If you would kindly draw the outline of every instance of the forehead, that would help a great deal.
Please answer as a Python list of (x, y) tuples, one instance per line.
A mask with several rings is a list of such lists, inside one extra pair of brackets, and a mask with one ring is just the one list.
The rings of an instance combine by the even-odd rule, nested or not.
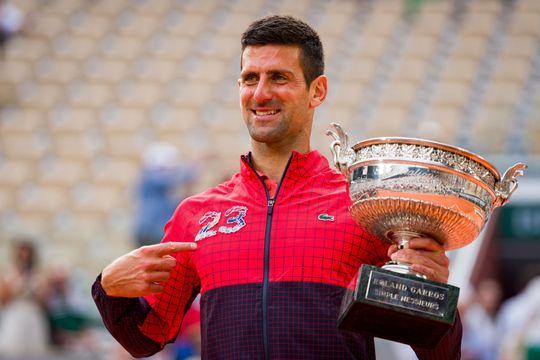
[(249, 71), (263, 71), (276, 70), (301, 71), (300, 62), (300, 50), (297, 46), (289, 45), (257, 45), (255, 46), (247, 46), (242, 53), (241, 70), (242, 72)]

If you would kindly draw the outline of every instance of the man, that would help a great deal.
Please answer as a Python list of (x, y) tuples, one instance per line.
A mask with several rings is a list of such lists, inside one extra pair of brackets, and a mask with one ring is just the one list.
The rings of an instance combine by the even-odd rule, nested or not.
[[(182, 202), (166, 226), (163, 244), (140, 248), (120, 258), (105, 268), (93, 287), (94, 298), (107, 327), (117, 340), (135, 356), (148, 356), (176, 338), (184, 313), (197, 293), (201, 292), (202, 357), (208, 359), (369, 359), (375, 358), (373, 339), (370, 335), (347, 332), (337, 329), (337, 317), (343, 293), (362, 263), (381, 264), (391, 258), (413, 263), (413, 269), (437, 281), (448, 281), (448, 260), (441, 246), (432, 239), (420, 238), (411, 240), (409, 249), (388, 249), (382, 242), (371, 237), (355, 224), (347, 210), (350, 203), (344, 177), (330, 168), (326, 159), (309, 147), (314, 110), (324, 102), (327, 92), (327, 79), (324, 73), (323, 49), (317, 33), (302, 21), (286, 16), (271, 16), (254, 21), (242, 36), (241, 74), (238, 80), (243, 117), (251, 138), (252, 151), (241, 158), (240, 171), (231, 180)], [(420, 358), (447, 359), (460, 357), (461, 324), (459, 319), (435, 350), (415, 349)]]

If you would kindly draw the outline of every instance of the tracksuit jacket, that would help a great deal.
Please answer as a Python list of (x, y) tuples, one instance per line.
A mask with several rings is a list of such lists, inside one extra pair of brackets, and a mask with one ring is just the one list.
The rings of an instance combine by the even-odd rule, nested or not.
[[(273, 188), (267, 178), (255, 171), (251, 165), (250, 154), (241, 157), (241, 170), (227, 182), (183, 201), (165, 227), (164, 241), (196, 241), (198, 246), (196, 251), (175, 254), (177, 265), (163, 293), (142, 298), (107, 297), (101, 286), (99, 275), (92, 289), (94, 299), (108, 330), (134, 357), (148, 356), (160, 350), (177, 336), (185, 313), (196, 295), (200, 292), (202, 351), (202, 359), (375, 359), (373, 336), (338, 330), (337, 319), (343, 295), (362, 263), (380, 265), (387, 261), (387, 244), (369, 235), (354, 222), (349, 212), (350, 201), (346, 178), (328, 166), (327, 159), (315, 150), (306, 154), (293, 153), (277, 188)], [(458, 315), (454, 326), (434, 350), (414, 348), (420, 359), (455, 359), (460, 357), (461, 323)]]

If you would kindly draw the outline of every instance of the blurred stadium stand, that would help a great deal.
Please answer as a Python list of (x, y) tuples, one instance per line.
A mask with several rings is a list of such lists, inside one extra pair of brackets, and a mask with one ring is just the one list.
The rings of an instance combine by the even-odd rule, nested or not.
[(329, 140), (324, 134), (330, 122), (340, 122), (354, 140), (382, 136), (422, 137), (464, 147), (491, 160), (502, 172), (515, 161), (529, 163), (523, 201), (533, 199), (540, 185), (540, 2), (536, 0), (426, 0), (422, 1), (374, 0), (302, 0), (288, 1), (254, 0), (135, 0), (18, 0), (13, 2), (31, 16), (31, 27), (8, 42), (0, 67), (0, 262), (7, 260), (7, 238), (22, 232), (37, 235), (46, 260), (64, 259), (93, 275), (106, 264), (131, 247), (132, 187), (140, 168), (142, 150), (153, 141), (169, 141), (177, 145), (187, 159), (206, 159), (197, 191), (212, 186), (237, 170), (239, 154), (249, 150), (249, 140), (239, 113), (236, 81), (239, 70), (239, 35), (254, 18), (273, 13), (293, 14), (306, 20), (319, 30), (325, 45), (330, 89), (328, 101), (317, 114), (313, 145), (329, 157)]

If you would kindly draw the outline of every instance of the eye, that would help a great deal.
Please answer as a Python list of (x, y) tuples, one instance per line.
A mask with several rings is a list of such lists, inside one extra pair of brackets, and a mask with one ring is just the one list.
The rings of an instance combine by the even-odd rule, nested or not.
[(243, 76), (241, 80), (243, 84), (248, 86), (253, 85), (255, 85), (258, 81), (258, 76), (257, 76), (254, 74), (245, 74), (247, 75)]
[(284, 83), (288, 80), (287, 76), (281, 73), (273, 73), (271, 77), (274, 82), (279, 83)]

